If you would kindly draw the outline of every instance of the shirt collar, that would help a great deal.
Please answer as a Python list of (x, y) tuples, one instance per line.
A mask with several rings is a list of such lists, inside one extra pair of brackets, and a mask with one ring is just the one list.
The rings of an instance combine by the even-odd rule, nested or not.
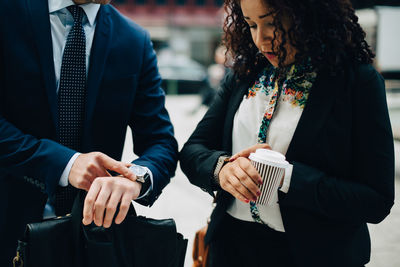
[[(90, 24), (92, 27), (94, 23), (98, 12), (100, 7), (100, 4), (99, 4), (87, 3), (89, 4), (84, 4), (79, 6), (84, 10), (88, 20)], [(50, 14), (61, 10), (69, 6), (74, 5), (74, 2), (71, 0), (48, 0), (49, 12)]]

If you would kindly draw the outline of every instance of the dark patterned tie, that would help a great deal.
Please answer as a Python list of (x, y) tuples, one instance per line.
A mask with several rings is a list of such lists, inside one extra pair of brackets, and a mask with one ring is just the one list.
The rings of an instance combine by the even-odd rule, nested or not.
[[(73, 17), (74, 23), (67, 38), (62, 60), (59, 90), (58, 97), (59, 142), (72, 149), (79, 151), (82, 145), (82, 132), (85, 109), (86, 85), (86, 38), (82, 23), (83, 16), (85, 15), (84, 10), (78, 6), (74, 5), (67, 8)], [(65, 215), (71, 211), (73, 201), (76, 193), (76, 189), (69, 185), (66, 187), (58, 187), (56, 192), (55, 203), (54, 202), (56, 215)]]

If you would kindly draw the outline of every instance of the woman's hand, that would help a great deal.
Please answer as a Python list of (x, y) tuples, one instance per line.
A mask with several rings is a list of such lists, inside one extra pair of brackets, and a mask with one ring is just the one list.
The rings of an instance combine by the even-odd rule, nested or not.
[(261, 148), (268, 149), (272, 148), (267, 144), (258, 144), (251, 147), (241, 151), (234, 155), (230, 159), (230, 163), (227, 163), (221, 170), (219, 174), (219, 180), (221, 188), (233, 195), (236, 198), (248, 204), (250, 200), (255, 201), (261, 193), (259, 189), (259, 185), (262, 184), (262, 179), (258, 172), (252, 164), (248, 158), (250, 154)]
[(258, 185), (262, 183), (261, 177), (257, 171), (251, 163), (250, 160), (244, 157), (238, 157), (235, 161), (227, 163), (221, 170), (219, 174), (219, 180), (221, 188), (233, 195), (236, 198), (248, 204), (250, 200), (255, 201), (260, 194), (259, 186)]
[(230, 158), (230, 161), (233, 161), (240, 157), (244, 157), (247, 158), (249, 157), (251, 153), (253, 153), (258, 149), (271, 149), (270, 145), (268, 144), (257, 144), (253, 146), (243, 150), (237, 153)]
[(106, 228), (111, 226), (114, 215), (117, 209), (118, 204), (120, 203), (119, 212), (115, 220), (115, 223), (120, 224), (125, 218), (131, 204), (131, 200), (136, 199), (139, 195), (141, 188), (141, 184), (121, 176), (117, 176), (115, 177), (99, 177), (94, 180), (89, 190), (85, 199), (83, 213), (83, 224), (87, 225), (93, 222), (98, 226), (102, 226)]

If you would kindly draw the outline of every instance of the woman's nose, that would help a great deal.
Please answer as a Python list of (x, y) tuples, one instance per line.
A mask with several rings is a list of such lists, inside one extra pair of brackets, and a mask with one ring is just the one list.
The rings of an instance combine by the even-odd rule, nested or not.
[(256, 33), (255, 40), (254, 39), (256, 45), (260, 50), (267, 49), (268, 49), (267, 47), (271, 46), (269, 45), (272, 39), (272, 37), (268, 34), (267, 34), (261, 27), (257, 29)]

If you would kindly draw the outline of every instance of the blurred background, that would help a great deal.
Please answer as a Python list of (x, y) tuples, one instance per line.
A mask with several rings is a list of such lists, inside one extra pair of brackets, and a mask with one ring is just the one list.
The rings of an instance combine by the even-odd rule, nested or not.
[[(115, 0), (111, 3), (126, 16), (145, 28), (149, 31), (157, 54), (160, 72), (163, 78), (163, 88), (167, 94), (166, 105), (175, 128), (176, 136), (180, 149), (188, 138), (198, 122), (202, 118), (216, 91), (220, 80), (226, 71), (222, 64), (224, 51), (220, 45), (224, 15), (223, 0)], [(389, 111), (395, 140), (396, 172), (396, 196), (399, 191), (400, 179), (400, 0), (353, 0), (360, 23), (367, 34), (367, 41), (376, 53), (375, 66), (385, 78)], [(191, 185), (178, 166), (176, 175), (151, 209), (134, 204), (139, 214), (155, 218), (174, 218), (178, 229), (189, 241), (186, 257), (185, 267), (191, 266), (192, 243), (194, 238), (195, 231), (204, 226), (212, 210), (212, 198), (200, 189)], [(369, 225), (372, 243), (371, 261), (367, 267), (400, 267), (400, 202), (396, 199), (390, 215), (379, 225)], [(123, 158), (124, 161), (131, 161), (135, 156), (132, 151), (132, 137), (128, 128)]]

